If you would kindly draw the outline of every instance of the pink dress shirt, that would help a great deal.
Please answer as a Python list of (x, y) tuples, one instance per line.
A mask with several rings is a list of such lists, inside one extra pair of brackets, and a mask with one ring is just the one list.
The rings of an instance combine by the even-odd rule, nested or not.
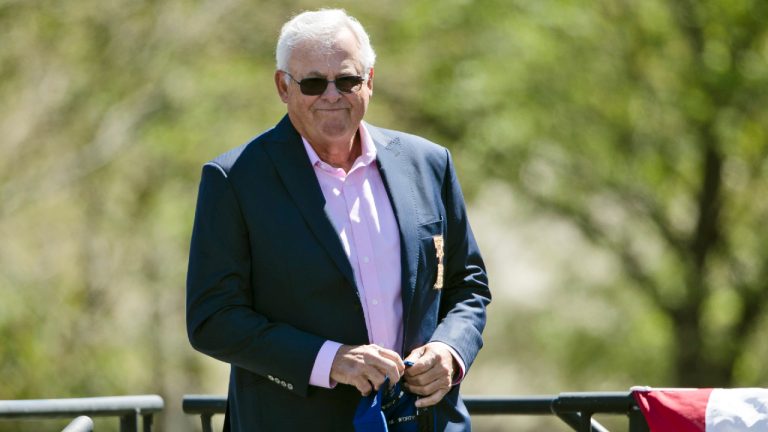
[[(325, 210), (338, 234), (353, 271), (361, 301), (370, 343), (398, 352), (401, 356), (411, 354), (401, 352), (403, 333), (403, 316), (401, 290), (401, 255), (399, 230), (391, 204), (376, 163), (376, 147), (362, 122), (359, 129), (361, 140), (361, 154), (348, 172), (332, 166), (321, 160), (315, 151), (303, 136), (302, 141), (326, 201)], [(323, 344), (315, 360), (309, 384), (332, 389), (336, 384), (329, 378), (332, 362), (341, 344), (330, 340)], [(465, 365), (452, 347), (445, 345), (459, 365), (454, 384), (460, 382), (465, 372)]]
[[(370, 342), (399, 353), (402, 346), (402, 315), (400, 245), (398, 225), (376, 163), (376, 148), (365, 127), (362, 123), (359, 129), (361, 140), (361, 154), (348, 172), (323, 162), (308, 142), (302, 137), (304, 145), (326, 201), (325, 209), (340, 239), (353, 270), (361, 301)], [(330, 380), (330, 370), (334, 356), (341, 344), (334, 341), (326, 341), (317, 356), (310, 378), (310, 384), (325, 387), (332, 387)]]

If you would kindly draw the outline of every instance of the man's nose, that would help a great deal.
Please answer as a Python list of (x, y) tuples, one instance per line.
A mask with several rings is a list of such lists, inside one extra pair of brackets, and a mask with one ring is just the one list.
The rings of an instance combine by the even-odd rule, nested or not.
[(338, 90), (334, 82), (328, 82), (327, 86), (321, 97), (326, 100), (330, 102), (334, 102), (340, 99), (342, 95)]

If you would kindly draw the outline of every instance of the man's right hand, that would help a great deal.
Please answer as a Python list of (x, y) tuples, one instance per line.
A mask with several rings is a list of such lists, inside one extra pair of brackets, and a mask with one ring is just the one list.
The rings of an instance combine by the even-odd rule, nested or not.
[(399, 354), (393, 351), (372, 344), (355, 346), (349, 345), (342, 345), (338, 350), (332, 363), (330, 375), (331, 379), (339, 383), (354, 385), (363, 396), (367, 396), (373, 390), (377, 391), (388, 376), (392, 385), (399, 381), (405, 370), (405, 366)]

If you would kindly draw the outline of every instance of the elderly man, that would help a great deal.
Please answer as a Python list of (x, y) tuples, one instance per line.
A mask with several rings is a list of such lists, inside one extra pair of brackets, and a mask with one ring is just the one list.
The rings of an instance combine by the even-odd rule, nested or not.
[(287, 107), (287, 115), (277, 125), (246, 144), (216, 158), (203, 167), (191, 246), (187, 287), (187, 323), (190, 342), (199, 351), (231, 364), (226, 425), (236, 431), (352, 431), (352, 420), (360, 397), (380, 388), (387, 378), (390, 385), (400, 381), (407, 392), (417, 395), (416, 407), (429, 414), (432, 429), (450, 431), (470, 430), (469, 416), (459, 396), (459, 383), (481, 348), (486, 306), (491, 301), (483, 262), (469, 226), (461, 192), (448, 150), (419, 137), (372, 126), (362, 121), (373, 91), (375, 53), (361, 24), (340, 9), (301, 13), (284, 25), (277, 46), (277, 70), (274, 77), (278, 94)]

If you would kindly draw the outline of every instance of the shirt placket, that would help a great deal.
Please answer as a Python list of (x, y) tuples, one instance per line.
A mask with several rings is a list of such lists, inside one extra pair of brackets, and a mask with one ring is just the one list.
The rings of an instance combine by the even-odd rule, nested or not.
[(352, 241), (354, 245), (357, 271), (362, 290), (361, 297), (365, 303), (367, 315), (369, 340), (373, 343), (391, 349), (386, 329), (383, 324), (384, 320), (380, 316), (384, 303), (378, 278), (374, 252), (369, 232), (370, 221), (364, 215), (370, 213), (369, 204), (364, 198), (363, 187), (365, 167), (361, 167), (349, 173), (344, 184), (344, 196), (348, 211), (352, 236)]

